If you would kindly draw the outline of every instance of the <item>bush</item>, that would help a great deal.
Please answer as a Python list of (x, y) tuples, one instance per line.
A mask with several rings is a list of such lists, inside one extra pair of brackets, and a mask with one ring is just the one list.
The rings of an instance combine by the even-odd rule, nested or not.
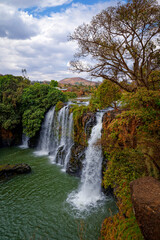
[(120, 89), (117, 85), (113, 83), (108, 80), (105, 79), (102, 84), (100, 84), (98, 88), (93, 95), (90, 102), (91, 104), (96, 106), (96, 108), (102, 109), (106, 108), (111, 107), (115, 109), (117, 109), (117, 102), (121, 97), (121, 93)]
[(48, 85), (36, 83), (32, 85), (24, 90), (22, 97), (23, 121), (22, 119), (23, 125), (24, 133), (31, 137), (33, 137), (40, 128), (46, 112), (51, 106), (56, 105), (58, 101), (64, 102), (67, 100), (66, 96), (60, 91), (57, 89)]

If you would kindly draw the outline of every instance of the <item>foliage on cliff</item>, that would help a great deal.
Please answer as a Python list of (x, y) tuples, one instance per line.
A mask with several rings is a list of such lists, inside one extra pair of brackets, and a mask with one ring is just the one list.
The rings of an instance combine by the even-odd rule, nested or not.
[(42, 121), (44, 117), (45, 112), (52, 106), (56, 104), (59, 101), (66, 101), (67, 99), (65, 95), (60, 91), (53, 87), (49, 85), (39, 84), (40, 83), (36, 83), (25, 89), (24, 90), (22, 97), (22, 102), (23, 116), (22, 121), (23, 125), (24, 133), (31, 137), (35, 135), (38, 130), (40, 129)]
[(72, 99), (77, 98), (77, 94), (74, 92), (67, 92), (69, 91), (63, 93), (67, 96), (68, 99)]
[(84, 130), (85, 124), (86, 123), (82, 121), (83, 115), (88, 112), (89, 112), (89, 108), (90, 107), (86, 106), (73, 105), (70, 111), (73, 112), (74, 128), (74, 142), (84, 146), (87, 145), (86, 135)]
[(4, 76), (0, 76), (0, 126), (5, 129), (12, 129), (16, 127), (21, 121), (21, 98), (23, 91), (23, 89), (29, 86), (30, 85), (30, 81), (26, 79), (23, 79), (23, 77), (17, 77), (10, 75), (6, 75)]
[(106, 156), (108, 160), (108, 168), (104, 175), (103, 183), (105, 188), (107, 188), (110, 186), (116, 190), (114, 192), (118, 200), (117, 204), (119, 209), (119, 213), (114, 216), (109, 218), (104, 221), (101, 232), (104, 240), (111, 239), (143, 239), (139, 228), (136, 221), (132, 208), (130, 193), (130, 188), (129, 186), (130, 182), (146, 174), (145, 169), (144, 155), (140, 151), (132, 149), (125, 149), (120, 151), (114, 151)]
[(143, 239), (138, 226), (132, 209), (132, 205), (130, 195), (130, 189), (129, 185), (131, 181), (145, 175), (154, 177), (160, 179), (160, 133), (159, 129), (160, 123), (160, 105), (159, 103), (160, 95), (159, 91), (147, 90), (143, 88), (139, 88), (136, 93), (123, 94), (122, 101), (123, 104), (121, 108), (124, 108), (118, 112), (108, 112), (104, 118), (103, 125), (102, 144), (104, 153), (108, 163), (107, 168), (104, 172), (103, 184), (105, 188), (111, 187), (114, 188), (114, 192), (118, 200), (119, 213), (111, 218), (105, 219), (101, 231), (102, 239)]
[(67, 101), (67, 97), (62, 92), (58, 90), (54, 87), (56, 83), (52, 81), (50, 85), (41, 84), (37, 83), (31, 85), (30, 81), (25, 78), (21, 77), (17, 77), (10, 75), (6, 75), (4, 76), (0, 76), (0, 126), (6, 130), (10, 130), (16, 128), (19, 124), (23, 126), (24, 133), (31, 137), (35, 135), (38, 130), (39, 130), (46, 111), (52, 106), (56, 104), (59, 101)]

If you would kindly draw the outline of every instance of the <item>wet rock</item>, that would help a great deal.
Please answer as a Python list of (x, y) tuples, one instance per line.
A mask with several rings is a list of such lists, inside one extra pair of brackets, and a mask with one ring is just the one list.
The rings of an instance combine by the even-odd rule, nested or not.
[(94, 113), (88, 113), (84, 114), (84, 115), (82, 119), (83, 125), (84, 125), (84, 129), (87, 139), (90, 137), (91, 131), (94, 125), (95, 127), (96, 123), (96, 114)]
[(71, 150), (71, 158), (67, 166), (67, 168), (66, 172), (71, 175), (74, 176), (80, 177), (82, 172), (83, 162), (83, 161), (85, 157), (85, 152), (86, 148), (84, 146), (78, 145), (74, 145)]
[(74, 135), (76, 135), (76, 140), (71, 150), (71, 157), (69, 162), (67, 166), (67, 170), (66, 170), (68, 174), (79, 177), (81, 176), (83, 164), (83, 161), (85, 157), (85, 151), (87, 146), (87, 142), (90, 136), (92, 128), (96, 125), (96, 114), (91, 112), (87, 112), (89, 113), (84, 113), (80, 122), (80, 132), (78, 127), (77, 129), (75, 125), (74, 128)]
[(14, 175), (22, 174), (26, 173), (30, 173), (31, 171), (31, 167), (29, 165), (22, 163), (23, 164), (19, 164), (11, 165), (10, 164), (4, 165), (0, 165), (0, 178), (4, 178)]
[(63, 144), (62, 146), (60, 146), (57, 152), (56, 159), (56, 163), (59, 163), (63, 165), (64, 164), (65, 154), (65, 148)]
[(152, 177), (144, 177), (134, 181), (130, 183), (132, 199), (133, 206), (135, 213), (136, 218), (143, 235), (146, 240), (159, 240), (160, 238), (160, 182)]
[(30, 138), (28, 142), (28, 146), (31, 148), (36, 148), (38, 144), (40, 136), (40, 131), (38, 131), (35, 136)]
[(8, 147), (18, 145), (21, 143), (22, 131), (22, 127), (20, 124), (18, 127), (12, 130), (7, 130), (1, 127), (0, 128), (0, 147)]

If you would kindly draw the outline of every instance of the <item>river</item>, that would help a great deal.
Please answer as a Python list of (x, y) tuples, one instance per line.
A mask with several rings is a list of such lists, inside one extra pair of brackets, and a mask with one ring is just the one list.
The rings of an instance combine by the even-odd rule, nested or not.
[(98, 240), (103, 219), (108, 216), (117, 212), (116, 204), (114, 199), (107, 197), (102, 201), (98, 202), (96, 206), (88, 208), (82, 211), (74, 207), (71, 203), (67, 201), (68, 195), (79, 187), (80, 179), (70, 176), (63, 171), (62, 171), (61, 167), (51, 163), (51, 162), (47, 156), (35, 156), (32, 149), (21, 149), (17, 147), (0, 149), (0, 164), (13, 163), (26, 163), (30, 165), (32, 169), (32, 173), (30, 174), (16, 176), (0, 181), (0, 240), (80, 240)]

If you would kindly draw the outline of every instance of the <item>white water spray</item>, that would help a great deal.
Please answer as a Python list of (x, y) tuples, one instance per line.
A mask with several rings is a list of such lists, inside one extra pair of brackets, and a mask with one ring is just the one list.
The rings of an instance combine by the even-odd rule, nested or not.
[(20, 148), (25, 149), (29, 148), (28, 144), (29, 138), (27, 135), (23, 134), (22, 137), (22, 145), (19, 146)]
[(73, 205), (80, 210), (83, 210), (87, 208), (85, 207), (91, 206), (95, 206), (98, 200), (99, 200), (103, 199), (103, 195), (101, 191), (101, 179), (102, 157), (102, 151), (100, 142), (99, 142), (101, 138), (102, 122), (103, 112), (97, 112), (97, 123), (92, 129), (91, 135), (89, 140), (88, 143), (88, 147), (85, 154), (84, 166), (83, 167), (81, 180), (81, 184), (79, 189), (78, 192), (72, 192), (69, 196), (67, 200)]
[(73, 113), (69, 114), (69, 105), (65, 106), (58, 112), (57, 119), (55, 117), (54, 122), (54, 131), (53, 135), (54, 135), (52, 143), (52, 150), (50, 156), (51, 161), (54, 163), (56, 163), (61, 165), (64, 167), (63, 170), (66, 171), (67, 165), (69, 161), (71, 152), (71, 148), (73, 144), (72, 134), (73, 132)]
[(68, 128), (67, 144), (67, 148), (68, 150), (64, 160), (64, 169), (66, 172), (68, 162), (69, 162), (71, 154), (71, 149), (73, 145), (73, 140), (72, 136), (73, 130), (73, 113), (71, 113), (69, 117)]
[(49, 155), (50, 159), (52, 163), (56, 163), (62, 166), (63, 166), (63, 171), (66, 171), (67, 165), (69, 161), (71, 153), (71, 148), (73, 144), (72, 134), (73, 132), (73, 114), (69, 112), (69, 105), (62, 107), (59, 112), (55, 112), (55, 107), (53, 107), (47, 112), (41, 129), (39, 142), (38, 144), (37, 151), (34, 153), (39, 156), (44, 155)]
[(38, 150), (34, 153), (37, 155), (48, 155), (50, 146), (50, 141), (52, 126), (52, 122), (54, 117), (55, 107), (52, 107), (47, 113), (45, 117), (44, 122), (43, 122), (40, 134), (40, 137), (37, 149)]

